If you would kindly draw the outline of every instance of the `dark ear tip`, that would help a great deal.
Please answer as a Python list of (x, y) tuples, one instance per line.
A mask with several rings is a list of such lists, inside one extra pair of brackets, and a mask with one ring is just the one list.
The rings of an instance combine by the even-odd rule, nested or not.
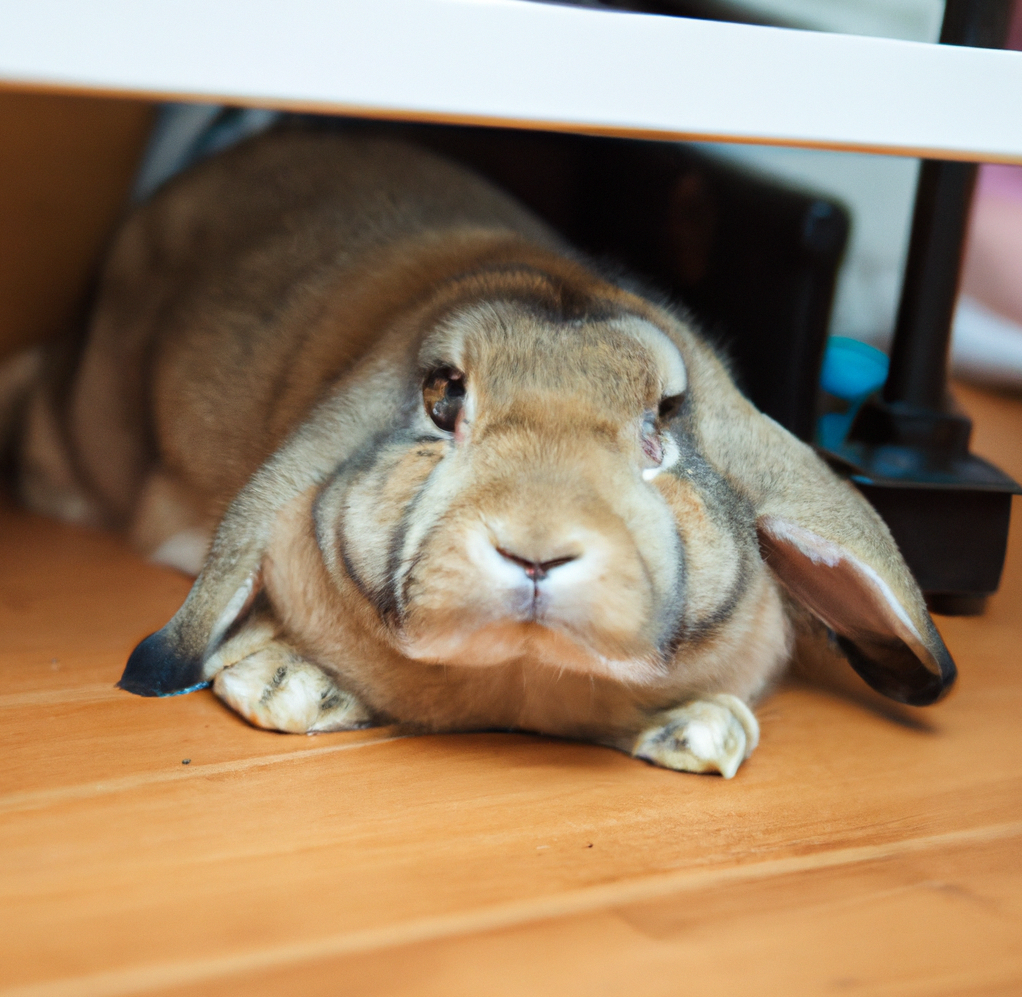
[(144, 639), (132, 652), (117, 687), (134, 694), (149, 697), (169, 696), (191, 691), (209, 684), (202, 679), (202, 663), (200, 659), (180, 654), (164, 628)]
[(950, 675), (943, 671), (940, 677), (928, 672), (925, 678), (913, 683), (906, 689), (895, 689), (896, 693), (901, 692), (900, 696), (887, 693), (891, 697), (912, 706), (927, 706), (935, 704), (944, 698), (951, 691), (957, 676), (957, 672), (952, 662)]
[(939, 702), (950, 692), (957, 679), (957, 667), (941, 637), (931, 622), (928, 645), (938, 670), (937, 673), (927, 671), (928, 679), (921, 683), (916, 698), (906, 701), (911, 705), (925, 706)]
[(957, 677), (957, 667), (939, 636), (935, 639), (934, 657), (940, 673), (929, 670), (905, 645), (859, 644), (837, 634), (838, 644), (853, 668), (872, 688), (895, 701), (914, 706), (927, 706), (937, 703), (949, 693)]

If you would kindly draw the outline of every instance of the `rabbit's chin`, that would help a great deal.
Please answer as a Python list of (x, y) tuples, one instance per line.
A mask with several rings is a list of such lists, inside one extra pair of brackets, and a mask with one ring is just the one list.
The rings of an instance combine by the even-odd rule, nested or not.
[(505, 621), (490, 623), (471, 629), (452, 621), (451, 627), (431, 627), (429, 632), (411, 637), (406, 634), (400, 640), (400, 648), (405, 657), (429, 663), (481, 668), (505, 665), (516, 662), (544, 665), (558, 672), (566, 671), (613, 680), (631, 685), (657, 685), (668, 676), (667, 666), (660, 654), (651, 647), (647, 653), (622, 656), (606, 655), (582, 644), (571, 635), (534, 621)]

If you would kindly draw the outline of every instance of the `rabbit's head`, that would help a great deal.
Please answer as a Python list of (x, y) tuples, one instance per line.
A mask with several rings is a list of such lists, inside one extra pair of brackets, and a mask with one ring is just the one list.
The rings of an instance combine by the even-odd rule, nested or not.
[[(434, 324), (418, 348), (404, 425), (372, 442), (340, 472), (321, 494), (315, 518), (332, 571), (348, 574), (377, 609), (404, 655), (427, 661), (485, 665), (529, 655), (561, 668), (595, 670), (638, 681), (665, 667), (685, 633), (706, 622), (692, 615), (708, 608), (686, 593), (714, 591), (724, 604), (742, 584), (741, 561), (755, 551), (754, 521), (749, 508), (732, 523), (701, 501), (694, 480), (702, 473), (685, 429), (687, 373), (680, 351), (661, 327), (610, 300), (566, 301), (563, 289), (526, 274), (529, 295), (505, 300), (466, 289), (469, 303), (453, 308)], [(688, 484), (699, 515), (679, 516), (667, 497)]]

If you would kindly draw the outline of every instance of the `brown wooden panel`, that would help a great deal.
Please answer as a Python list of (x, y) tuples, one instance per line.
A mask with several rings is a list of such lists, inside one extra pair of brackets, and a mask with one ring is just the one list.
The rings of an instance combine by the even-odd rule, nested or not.
[(180, 573), (141, 562), (123, 539), (96, 531), (72, 527), (40, 517), (15, 513), (9, 504), (0, 504), (0, 650), (5, 669), (0, 695), (80, 689), (82, 685), (113, 684), (133, 644), (168, 621), (186, 596), (191, 581)]
[(124, 206), (129, 185), (152, 123), (152, 105), (142, 101), (0, 91), (0, 358), (22, 346), (59, 332), (75, 315), (97, 261)]

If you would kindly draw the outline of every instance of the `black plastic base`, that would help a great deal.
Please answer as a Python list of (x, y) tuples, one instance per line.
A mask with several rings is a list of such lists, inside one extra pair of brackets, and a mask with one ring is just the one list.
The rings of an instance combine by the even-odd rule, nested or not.
[(947, 593), (928, 593), (926, 601), (930, 614), (946, 616), (978, 616), (985, 612), (987, 596), (970, 596)]
[(885, 520), (934, 612), (950, 615), (977, 615), (983, 611), (985, 598), (998, 588), (1006, 552), (1012, 495), (1022, 493), (1019, 485), (992, 465), (971, 454), (944, 460), (932, 451), (892, 444), (877, 446), (850, 441), (823, 454), (853, 481)]

